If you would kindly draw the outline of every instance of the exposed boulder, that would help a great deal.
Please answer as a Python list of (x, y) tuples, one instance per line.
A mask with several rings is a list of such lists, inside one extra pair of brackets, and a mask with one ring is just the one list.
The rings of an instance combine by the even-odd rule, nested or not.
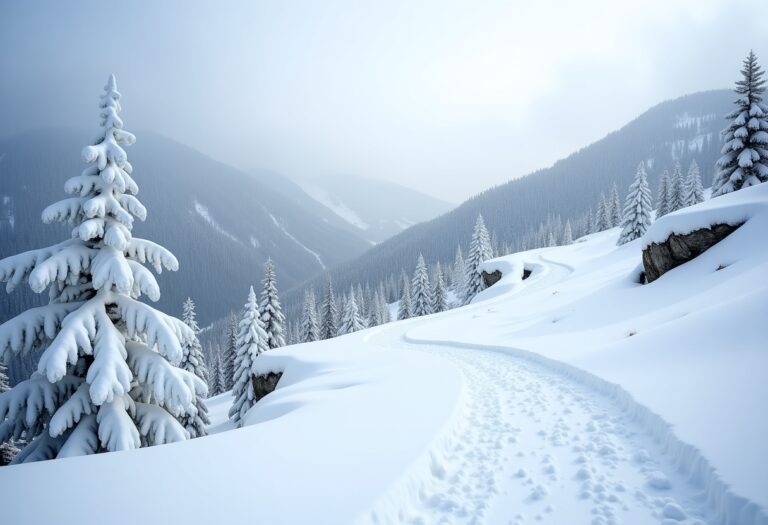
[(252, 377), (253, 388), (256, 402), (271, 392), (275, 390), (277, 384), (284, 372), (268, 372), (268, 373), (255, 376)]
[(708, 228), (699, 229), (686, 234), (671, 234), (663, 243), (653, 243), (647, 246), (643, 251), (642, 257), (646, 280), (649, 284), (668, 271), (696, 257), (729, 235), (741, 225), (716, 224)]
[(496, 270), (490, 273), (483, 271), (481, 273), (486, 289), (491, 286), (500, 280), (503, 274), (498, 270)]

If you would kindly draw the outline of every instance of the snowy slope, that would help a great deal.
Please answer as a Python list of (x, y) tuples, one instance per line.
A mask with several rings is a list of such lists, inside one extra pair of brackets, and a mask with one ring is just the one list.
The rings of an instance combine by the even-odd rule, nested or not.
[[(638, 284), (641, 240), (616, 248), (617, 230), (589, 236), (570, 246), (524, 252), (486, 263), (488, 269), (500, 268), (505, 277), (468, 306), (441, 314), (386, 325), (333, 340), (270, 351), (256, 361), (261, 370), (285, 371), (277, 389), (247, 413), (247, 427), (231, 431), (223, 419), (228, 399), (223, 395), (211, 401), (212, 436), (185, 443), (121, 453), (62, 460), (0, 469), (0, 490), (0, 505), (9, 523), (97, 523), (137, 523), (137, 517), (121, 511), (122, 486), (158, 480), (163, 489), (143, 492), (142, 505), (151, 522), (236, 522), (257, 517), (268, 523), (494, 523), (768, 524), (768, 427), (764, 405), (768, 395), (768, 327), (761, 319), (768, 306), (768, 185), (761, 185), (664, 217), (654, 229), (685, 230), (717, 220), (721, 214), (748, 219), (740, 229), (704, 254), (647, 285)], [(75, 504), (86, 485), (95, 508), (84, 517)], [(201, 487), (185, 506), (177, 503), (190, 495), (190, 479)], [(533, 271), (528, 279), (520, 280), (523, 267)], [(34, 505), (44, 493), (46, 505)]]

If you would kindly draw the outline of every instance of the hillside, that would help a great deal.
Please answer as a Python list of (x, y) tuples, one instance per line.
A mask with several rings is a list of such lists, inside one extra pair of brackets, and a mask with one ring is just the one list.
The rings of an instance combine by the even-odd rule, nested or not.
[[(580, 235), (579, 225), (589, 209), (595, 207), (601, 192), (610, 190), (612, 183), (616, 183), (622, 198), (634, 175), (637, 164), (645, 160), (654, 197), (659, 176), (663, 169), (671, 169), (674, 161), (678, 160), (686, 170), (693, 158), (699, 163), (705, 185), (710, 183), (720, 146), (719, 133), (724, 126), (723, 116), (731, 110), (733, 93), (724, 89), (692, 94), (662, 103), (650, 109), (620, 129), (548, 167), (526, 176), (483, 191), (451, 211), (429, 222), (418, 224), (374, 247), (356, 259), (340, 264), (331, 273), (339, 289), (345, 289), (352, 283), (381, 280), (403, 268), (410, 273), (419, 253), (423, 254), (428, 263), (453, 261), (457, 243), (466, 249), (476, 217), (482, 212), (489, 230), (496, 234), (500, 243), (519, 249), (522, 236), (533, 231), (550, 216), (570, 218), (574, 225), (576, 235)], [(318, 287), (323, 279), (318, 277), (308, 284)], [(288, 296), (288, 302), (294, 304), (293, 296)]]
[[(764, 323), (749, 321), (768, 304), (768, 249), (763, 241), (768, 224), (768, 183), (669, 214), (650, 228), (649, 239), (668, 231), (680, 232), (725, 220), (747, 222), (718, 245), (646, 286), (637, 282), (644, 238), (616, 248), (617, 228), (585, 237), (568, 246), (528, 251), (486, 262), (485, 269), (502, 271), (503, 279), (463, 308), (370, 329), (330, 340), (272, 350), (257, 358), (257, 372), (283, 371), (278, 387), (247, 412), (245, 429), (231, 430), (222, 417), (232, 399), (227, 393), (211, 400), (212, 436), (159, 447), (0, 468), (0, 482), (15, 490), (0, 492), (0, 503), (10, 523), (28, 522), (29, 506), (44, 493), (47, 504), (36, 508), (40, 522), (96, 524), (108, 513), (111, 524), (135, 523), (135, 514), (113, 512), (125, 498), (123, 487), (160, 479), (164, 490), (142, 493), (142, 512), (159, 522), (240, 522), (257, 514), (266, 523), (367, 524), (400, 523), (588, 523), (765, 525), (768, 521), (768, 470), (768, 426), (762, 414), (767, 393), (768, 355), (763, 351), (768, 329)], [(83, 514), (75, 504), (85, 485), (101, 511)], [(205, 484), (198, 497), (189, 498), (189, 479), (228, 481)], [(121, 483), (92, 483), (93, 479), (121, 479)], [(523, 267), (533, 272), (522, 281)]]

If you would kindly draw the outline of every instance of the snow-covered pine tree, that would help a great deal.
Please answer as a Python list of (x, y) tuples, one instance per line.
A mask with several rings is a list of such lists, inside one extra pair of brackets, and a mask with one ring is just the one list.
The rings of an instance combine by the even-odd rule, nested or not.
[(229, 412), (229, 416), (237, 427), (241, 427), (246, 413), (256, 402), (253, 387), (253, 367), (255, 359), (262, 353), (268, 350), (266, 333), (259, 314), (259, 308), (254, 290), (251, 285), (247, 301), (244, 306), (242, 317), (239, 323), (237, 338), (237, 351), (235, 361), (235, 382), (232, 392), (234, 402)]
[(410, 286), (406, 275), (403, 273), (401, 277), (402, 284), (401, 285), (401, 295), (399, 301), (397, 319), (400, 320), (407, 319), (412, 317), (412, 307), (410, 291)]
[(651, 222), (650, 218), (652, 210), (651, 197), (651, 193), (648, 184), (644, 164), (641, 162), (638, 166), (634, 182), (630, 186), (626, 200), (622, 225), (622, 231), (617, 244), (621, 245), (641, 237), (645, 233)]
[(235, 367), (235, 361), (237, 349), (238, 319), (234, 312), (230, 312), (227, 322), (225, 337), (224, 347), (221, 353), (221, 370), (225, 380), (223, 387), (223, 391), (228, 391), (232, 389), (234, 385)]
[(610, 224), (610, 214), (611, 214), (608, 201), (607, 201), (604, 193), (601, 193), (600, 199), (598, 204), (596, 216), (596, 232), (603, 231), (611, 227)]
[(590, 207), (587, 214), (586, 223), (587, 234), (596, 233), (597, 224), (596, 223), (595, 216), (591, 207)]
[(553, 247), (557, 246), (557, 242), (555, 237), (554, 232), (550, 232), (547, 239), (547, 246), (549, 247)]
[(610, 199), (610, 218), (611, 227), (616, 227), (620, 225), (622, 221), (622, 211), (620, 199), (617, 185), (614, 183), (612, 187), (611, 195)]
[(449, 310), (448, 309), (448, 303), (447, 290), (444, 283), (442, 268), (438, 260), (435, 271), (434, 280), (434, 287), (432, 291), (432, 305), (431, 309), (432, 313), (437, 313)]
[(339, 328), (340, 334), (349, 334), (361, 330), (365, 327), (360, 314), (357, 304), (354, 291), (350, 291), (348, 298), (344, 305), (341, 324)]
[(564, 227), (562, 239), (562, 245), (569, 245), (573, 243), (572, 230), (570, 220), (567, 220)]
[[(183, 346), (183, 356), (179, 367), (194, 374), (210, 388), (208, 380), (208, 372), (200, 343), (197, 337), (200, 330), (196, 320), (195, 303), (189, 296), (183, 305), (182, 321), (192, 330), (195, 337)], [(191, 438), (194, 438), (207, 435), (207, 426), (210, 422), (204, 393), (197, 392), (195, 402), (195, 412), (179, 416), (179, 421), (189, 433)]]
[(704, 201), (704, 189), (701, 179), (699, 167), (695, 159), (691, 162), (685, 184), (685, 206), (691, 206)]
[(430, 314), (432, 305), (432, 294), (427, 267), (422, 254), (419, 254), (411, 286), (411, 311), (413, 316), (416, 317)]
[(314, 291), (311, 289), (305, 292), (304, 302), (301, 325), (301, 342), (313, 342), (319, 340), (319, 327), (317, 321), (317, 312)]
[(338, 313), (336, 305), (335, 295), (330, 275), (327, 280), (326, 289), (323, 302), (321, 307), (322, 313), (320, 332), (320, 339), (329, 339), (337, 336), (338, 331), (337, 322)]
[(379, 287), (380, 307), (382, 322), (382, 325), (391, 321), (389, 305), (387, 299), (383, 282), (380, 282)]
[(285, 346), (285, 319), (280, 302), (277, 287), (277, 281), (273, 262), (269, 257), (264, 266), (264, 277), (262, 281), (263, 288), (261, 295), (259, 309), (260, 317), (267, 335), (267, 345), (269, 349)]
[(461, 300), (465, 295), (465, 282), (466, 268), (465, 263), (460, 245), (457, 245), (452, 274), (452, 289), (456, 297), (457, 297)]
[(491, 253), (490, 242), (483, 218), (479, 213), (474, 229), (466, 262), (465, 281), (465, 294), (462, 303), (467, 304), (481, 291), (486, 287), (479, 270), (480, 265), (485, 261), (491, 258)]
[(735, 91), (738, 96), (735, 102), (737, 109), (725, 117), (732, 121), (722, 133), (724, 145), (721, 151), (722, 155), (716, 165), (718, 169), (712, 185), (712, 196), (715, 197), (768, 181), (768, 106), (762, 102), (765, 89), (764, 73), (758, 63), (756, 54), (752, 50), (743, 62), (742, 79), (737, 81)]
[[(19, 451), (18, 449), (11, 440), (7, 440), (7, 441), (0, 443), (0, 466), (9, 465), (12, 461)], [(1, 360), (0, 363), (0, 394), (10, 391), (10, 387), (7, 374), (7, 369)]]
[(221, 394), (227, 391), (227, 378), (223, 358), (223, 353), (220, 345), (216, 344), (215, 350), (216, 354), (217, 364), (217, 373), (218, 393)]
[(368, 322), (369, 327), (377, 326), (382, 324), (382, 318), (380, 306), (380, 299), (377, 289), (372, 296)]
[(668, 208), (670, 213), (685, 207), (685, 199), (684, 182), (681, 167), (679, 162), (675, 161), (672, 174), (670, 179)]
[(216, 349), (209, 347), (207, 351), (209, 366), (209, 397), (215, 396), (221, 393), (222, 389), (219, 383), (220, 365), (220, 359)]
[(182, 321), (165, 314), (138, 300), (142, 294), (156, 302), (161, 293), (153, 274), (142, 265), (149, 262), (159, 274), (162, 268), (176, 270), (179, 264), (174, 256), (160, 245), (131, 236), (134, 219), (145, 220), (146, 210), (135, 196), (139, 190), (131, 175), (133, 169), (123, 148), (133, 144), (136, 137), (124, 130), (115, 76), (110, 76), (100, 101), (101, 130), (94, 144), (83, 149), (82, 158), (90, 167), (66, 182), (64, 190), (77, 196), (57, 202), (42, 211), (43, 222), (67, 222), (73, 227), (71, 238), (50, 247), (29, 251), (0, 261), (0, 281), (8, 282), (8, 292), (25, 280), (37, 294), (48, 289), (50, 304), (28, 310), (0, 326), (0, 361), (10, 354), (42, 350), (36, 373), (0, 397), (0, 442), (23, 437), (27, 444), (15, 459), (15, 463), (130, 449), (188, 439), (188, 434), (176, 417), (193, 412), (196, 393), (206, 393), (205, 384), (193, 374), (178, 368), (183, 349), (195, 335)]
[(671, 202), (670, 198), (671, 184), (668, 171), (665, 168), (660, 177), (657, 198), (657, 208), (656, 217), (657, 219), (671, 212), (670, 206)]

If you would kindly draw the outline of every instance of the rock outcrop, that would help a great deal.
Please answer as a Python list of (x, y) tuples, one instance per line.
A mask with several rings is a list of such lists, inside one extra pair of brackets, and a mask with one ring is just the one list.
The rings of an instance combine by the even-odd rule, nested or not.
[(653, 243), (647, 246), (643, 251), (642, 257), (645, 274), (646, 282), (652, 282), (668, 271), (696, 257), (729, 235), (741, 225), (716, 224), (708, 228), (699, 229), (683, 235), (672, 234), (663, 243)]
[(489, 273), (483, 270), (481, 273), (486, 289), (491, 286), (500, 280), (503, 274), (498, 270), (493, 271), (495, 272)]
[(253, 375), (252, 380), (255, 397), (256, 402), (271, 392), (275, 390), (277, 384), (284, 372), (268, 372), (270, 373), (254, 376)]

